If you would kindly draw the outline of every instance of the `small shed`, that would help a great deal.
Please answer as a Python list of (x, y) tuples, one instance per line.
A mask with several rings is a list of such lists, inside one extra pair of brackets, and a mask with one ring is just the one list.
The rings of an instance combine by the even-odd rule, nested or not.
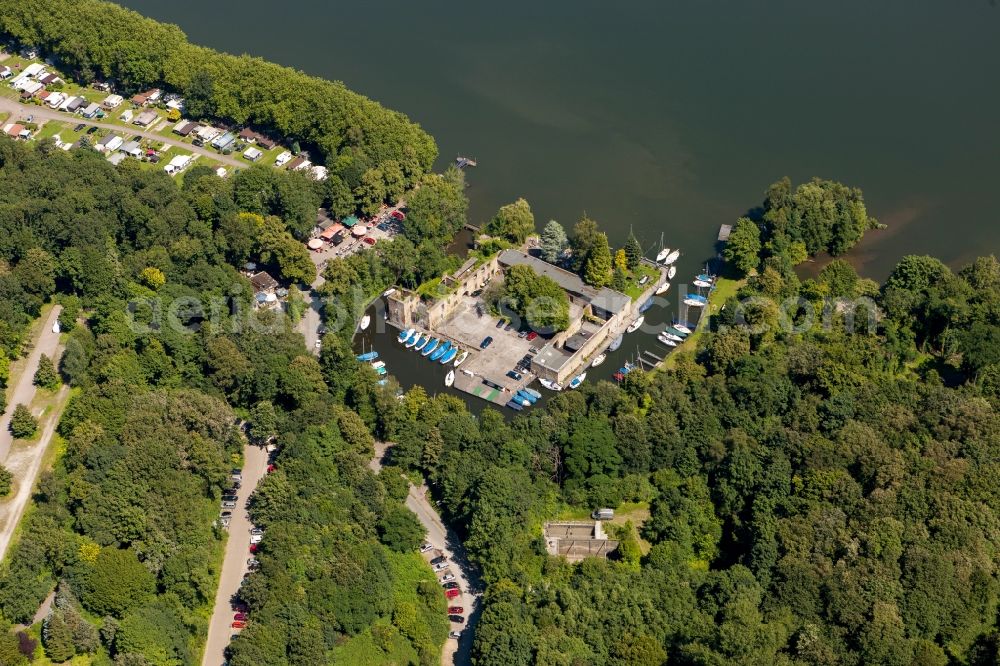
[(260, 150), (255, 147), (251, 146), (243, 153), (244, 158), (252, 162), (255, 162), (261, 158), (263, 154)]
[(157, 113), (153, 110), (146, 110), (138, 114), (139, 115), (131, 122), (134, 124), (141, 127), (147, 127), (157, 119)]

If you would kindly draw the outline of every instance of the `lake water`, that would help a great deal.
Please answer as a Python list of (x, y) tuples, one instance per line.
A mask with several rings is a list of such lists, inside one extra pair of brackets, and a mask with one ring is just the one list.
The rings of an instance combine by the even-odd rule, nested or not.
[[(127, 0), (122, 4), (181, 26), (192, 41), (228, 51), (250, 53), (335, 80), (408, 114), (437, 138), (443, 166), (459, 154), (477, 158), (480, 166), (468, 172), (473, 222), (486, 221), (498, 206), (523, 196), (532, 204), (539, 228), (550, 218), (571, 227), (584, 211), (603, 225), (613, 242), (622, 243), (630, 229), (652, 250), (664, 232), (666, 245), (684, 249), (677, 281), (693, 275), (712, 253), (718, 228), (759, 203), (768, 184), (786, 174), (797, 182), (819, 175), (863, 188), (871, 213), (890, 228), (870, 235), (848, 257), (864, 275), (882, 279), (904, 254), (930, 253), (955, 266), (1000, 248), (995, 192), (1000, 191), (1000, 86), (996, 85), (1000, 53), (1000, 9), (992, 0), (760, 0), (756, 2), (644, 0), (509, 0), (503, 3), (383, 0), (344, 2), (237, 0)], [(401, 358), (395, 371), (404, 378), (412, 361)], [(609, 376), (620, 363), (614, 358), (603, 366)]]

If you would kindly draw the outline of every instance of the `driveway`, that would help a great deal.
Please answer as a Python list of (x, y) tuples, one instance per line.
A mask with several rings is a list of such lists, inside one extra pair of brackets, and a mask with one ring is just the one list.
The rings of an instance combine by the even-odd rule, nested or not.
[(232, 603), (248, 569), (251, 524), (248, 517), (246, 507), (248, 498), (266, 473), (268, 455), (264, 447), (245, 444), (244, 449), (244, 462), (241, 487), (237, 493), (238, 500), (228, 529), (229, 533), (217, 592), (210, 621), (206, 646), (202, 661), (202, 666), (221, 666), (226, 662), (225, 650), (229, 643), (231, 635), (237, 631), (231, 628), (234, 612)]
[[(449, 568), (437, 574), (439, 578), (445, 573), (453, 574), (462, 591), (461, 599), (449, 600), (449, 605), (462, 605), (465, 609), (466, 624), (462, 625), (451, 622), (450, 631), (459, 631), (463, 634), (459, 640), (448, 638), (444, 645), (441, 662), (443, 666), (465, 666), (471, 663), (471, 649), (475, 628), (480, 612), (481, 586), (477, 575), (466, 557), (463, 547), (456, 534), (442, 522), (434, 506), (428, 498), (428, 489), (425, 483), (418, 487), (411, 484), (405, 504), (416, 516), (427, 531), (426, 541), (452, 562)], [(374, 472), (379, 472), (386, 452), (391, 444), (377, 441), (375, 448), (375, 456), (368, 465)], [(432, 552), (425, 554), (426, 560), (431, 558)]]
[(131, 136), (137, 135), (141, 137), (181, 148), (186, 151), (198, 155), (235, 167), (248, 167), (249, 163), (211, 150), (165, 136), (151, 131), (143, 130), (135, 126), (126, 126), (113, 123), (84, 119), (78, 115), (57, 111), (43, 106), (25, 105), (8, 98), (0, 97), (0, 111), (6, 111), (11, 114), (10, 121), (17, 119), (23, 119), (30, 115), (37, 119), (56, 121), (72, 124), (79, 124), (117, 130), (124, 134)]

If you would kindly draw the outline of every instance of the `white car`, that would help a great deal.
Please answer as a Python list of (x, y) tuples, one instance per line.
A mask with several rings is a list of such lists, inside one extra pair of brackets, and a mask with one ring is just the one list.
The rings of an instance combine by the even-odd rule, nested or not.
[(430, 551), (433, 547), (430, 543), (424, 543), (420, 548), (420, 552), (422, 553)]
[(262, 529), (258, 528), (253, 528), (249, 533), (253, 536), (262, 536), (264, 533)]
[(251, 544), (260, 544), (263, 538), (263, 535), (252, 535), (250, 541)]
[(437, 564), (433, 565), (433, 569), (436, 573), (437, 572), (441, 571), (449, 566), (450, 565), (446, 562), (442, 562)]
[(452, 574), (449, 573), (440, 578), (440, 582), (444, 583), (445, 582), (453, 581), (456, 577)]

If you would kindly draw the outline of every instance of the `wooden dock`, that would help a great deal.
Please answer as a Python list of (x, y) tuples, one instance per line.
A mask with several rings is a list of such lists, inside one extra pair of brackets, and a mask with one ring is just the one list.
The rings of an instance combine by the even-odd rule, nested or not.
[(461, 156), (456, 157), (456, 167), (459, 169), (463, 169), (467, 167), (477, 167), (477, 161), (474, 159)]

